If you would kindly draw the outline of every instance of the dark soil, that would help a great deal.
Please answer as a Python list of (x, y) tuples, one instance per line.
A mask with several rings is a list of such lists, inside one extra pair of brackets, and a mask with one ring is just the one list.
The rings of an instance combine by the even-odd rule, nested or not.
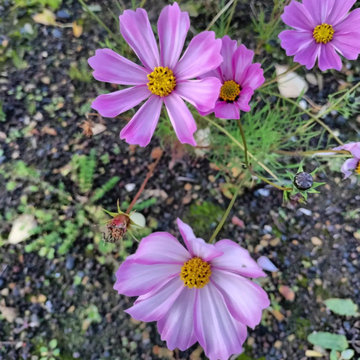
[[(329, 183), (321, 189), (321, 194), (310, 196), (308, 204), (282, 205), (282, 192), (262, 186), (245, 192), (238, 200), (220, 237), (233, 239), (248, 248), (255, 258), (264, 255), (270, 257), (280, 271), (269, 275), (262, 284), (272, 297), (272, 308), (264, 313), (263, 322), (254, 331), (250, 329), (245, 352), (256, 359), (263, 356), (268, 360), (290, 359), (295, 360), (305, 359), (305, 351), (312, 348), (306, 336), (315, 330), (343, 334), (360, 357), (360, 320), (335, 315), (327, 311), (323, 301), (330, 297), (350, 298), (360, 305), (360, 285), (359, 200), (359, 185), (350, 181), (341, 182), (340, 174), (322, 173), (316, 179)], [(26, 47), (24, 59), (29, 65), (23, 70), (13, 67), (11, 63), (0, 63), (0, 91), (6, 122), (0, 122), (1, 164), (9, 164), (20, 159), (40, 170), (42, 179), (56, 186), (63, 180), (67, 190), (76, 200), (77, 190), (72, 182), (65, 179), (58, 170), (68, 164), (74, 153), (87, 154), (94, 147), (99, 155), (109, 154), (109, 162), (104, 173), (96, 178), (95, 185), (100, 186), (113, 175), (121, 176), (120, 184), (101, 200), (101, 206), (111, 210), (115, 209), (117, 199), (132, 200), (124, 185), (133, 183), (140, 187), (151, 161), (151, 150), (159, 144), (155, 137), (146, 149), (130, 147), (118, 139), (118, 133), (125, 123), (124, 118), (106, 119), (106, 131), (90, 139), (83, 136), (79, 126), (85, 119), (84, 106), (99, 93), (100, 85), (94, 79), (89, 82), (71, 80), (68, 73), (71, 65), (91, 56), (107, 33), (83, 11), (79, 2), (66, 0), (57, 15), (57, 21), (65, 24), (80, 19), (84, 19), (84, 32), (80, 38), (74, 38), (71, 28), (34, 25), (38, 35), (26, 41), (18, 40), (16, 47)], [(0, 359), (29, 359), (53, 338), (58, 340), (62, 359), (202, 359), (197, 345), (185, 352), (169, 351), (161, 340), (154, 324), (137, 322), (123, 312), (134, 300), (119, 295), (113, 290), (115, 267), (121, 260), (116, 254), (108, 254), (105, 265), (98, 261), (98, 253), (87, 253), (88, 238), (79, 238), (66, 256), (48, 260), (34, 253), (25, 253), (23, 244), (0, 246), (0, 305), (16, 309), (14, 321), (0, 321)], [(185, 217), (190, 206), (202, 200), (212, 202), (224, 209), (228, 202), (219, 189), (225, 178), (215, 178), (217, 173), (206, 158), (199, 159), (186, 152), (178, 159), (168, 146), (154, 175), (146, 189), (165, 191), (165, 197), (143, 212), (147, 218), (156, 219), (158, 230), (169, 231), (179, 237), (175, 224), (176, 217)], [(239, 1), (235, 19), (235, 31), (248, 47), (256, 48), (246, 1)], [(30, 18), (24, 9), (13, 10), (11, 1), (3, 0), (0, 9), (4, 22), (0, 24), (0, 41), (7, 38), (16, 21)], [(335, 82), (346, 78), (347, 73), (324, 75), (325, 83), (322, 92), (311, 86), (308, 95), (315, 103), (324, 104), (329, 93), (336, 91)], [(20, 205), (23, 185), (11, 192), (6, 191), (6, 183), (0, 180), (0, 213), (4, 214)], [(204, 28), (215, 15), (215, 2), (203, 0), (204, 11), (192, 20), (198, 29)], [(333, 113), (326, 120), (330, 126), (341, 127), (345, 139), (356, 121), (345, 124), (341, 116)], [(94, 304), (101, 318), (87, 326), (84, 310)], [(28, 201), (28, 206), (41, 207), (46, 200), (43, 194), (34, 194)], [(159, 3), (147, 2), (146, 6), (155, 22), (161, 7)], [(280, 286), (288, 286), (296, 296), (291, 302), (279, 293)], [(112, 2), (93, 1), (107, 11), (118, 11)], [(12, 226), (4, 220), (0, 232), (5, 239)], [(32, 129), (26, 136), (14, 136), (15, 132), (28, 126)], [(230, 218), (235, 215), (245, 223), (243, 227), (232, 224)], [(74, 278), (80, 278), (80, 285), (74, 284)], [(114, 23), (109, 14), (107, 24)], [(256, 4), (266, 6), (268, 2), (263, 1)], [(38, 96), (36, 103), (30, 95)]]

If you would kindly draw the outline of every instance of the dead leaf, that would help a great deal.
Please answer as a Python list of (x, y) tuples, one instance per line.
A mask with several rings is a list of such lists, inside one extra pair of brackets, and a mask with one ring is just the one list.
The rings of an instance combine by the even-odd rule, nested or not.
[(195, 134), (195, 138), (197, 143), (197, 147), (195, 148), (195, 152), (197, 156), (201, 157), (205, 156), (206, 152), (211, 144), (210, 135), (210, 128), (208, 127), (203, 129), (198, 130)]
[(151, 155), (152, 159), (156, 160), (156, 159), (160, 158), (163, 154), (163, 150), (159, 147), (157, 147), (152, 150)]
[(44, 134), (50, 135), (53, 136), (57, 136), (57, 133), (55, 129), (51, 128), (46, 125), (41, 129), (41, 133)]
[(270, 310), (272, 314), (276, 319), (277, 320), (280, 322), (282, 322), (284, 320), (285, 316), (278, 310), (272, 309), (274, 310)]
[(55, 26), (56, 24), (56, 19), (55, 14), (51, 11), (47, 9), (44, 9), (42, 13), (38, 13), (33, 16), (33, 20), (37, 23), (39, 23), (45, 25)]
[[(290, 72), (278, 78), (278, 85), (279, 91), (281, 95), (287, 98), (298, 98), (301, 94), (306, 93), (308, 89), (308, 85), (304, 78), (300, 76), (294, 72)], [(278, 76), (284, 73), (288, 70), (288, 66), (280, 65), (275, 65), (277, 77)]]
[(158, 356), (159, 357), (165, 359), (174, 360), (173, 351), (169, 350), (166, 348), (162, 348), (157, 345), (153, 346), (153, 354)]
[(306, 350), (305, 356), (308, 357), (323, 357), (324, 355), (319, 352), (312, 350)]
[(17, 244), (27, 239), (31, 236), (31, 232), (37, 225), (36, 218), (32, 215), (27, 214), (23, 214), (13, 221), (12, 229), (11, 230), (8, 239), (8, 243), (13, 244)]
[(75, 22), (73, 22), (72, 25), (73, 35), (77, 38), (78, 38), (82, 35), (83, 29), (83, 27)]
[(3, 306), (4, 305), (0, 305), (0, 311), (1, 313), (7, 321), (11, 323), (14, 322), (14, 321), (17, 316), (17, 311), (15, 308)]
[(283, 285), (282, 284), (279, 288), (279, 291), (282, 296), (287, 300), (291, 302), (293, 302), (295, 298), (295, 293), (290, 287)]

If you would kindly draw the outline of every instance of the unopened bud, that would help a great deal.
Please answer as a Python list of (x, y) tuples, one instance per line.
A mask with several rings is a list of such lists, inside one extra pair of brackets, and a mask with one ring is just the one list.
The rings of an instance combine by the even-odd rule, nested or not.
[(294, 179), (294, 185), (300, 190), (307, 190), (311, 188), (313, 184), (313, 178), (311, 174), (305, 172), (301, 172), (297, 174), (296, 175)]

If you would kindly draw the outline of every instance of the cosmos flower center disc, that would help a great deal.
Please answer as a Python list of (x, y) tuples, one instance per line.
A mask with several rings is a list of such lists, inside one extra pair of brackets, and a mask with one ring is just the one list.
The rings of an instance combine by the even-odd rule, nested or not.
[(155, 67), (155, 69), (151, 73), (147, 75), (149, 81), (147, 84), (149, 90), (155, 95), (162, 97), (168, 96), (174, 89), (176, 85), (176, 80), (172, 70), (167, 67)]
[(198, 257), (195, 257), (185, 262), (181, 269), (180, 277), (184, 284), (186, 286), (190, 288), (201, 288), (208, 284), (210, 279), (211, 273), (211, 269), (210, 264)]
[(360, 174), (360, 161), (359, 161), (355, 170), (355, 171), (359, 176)]
[(333, 39), (334, 33), (335, 32), (333, 27), (334, 26), (324, 23), (323, 24), (316, 26), (313, 32), (313, 36), (314, 38), (317, 43), (323, 43), (325, 44), (329, 42)]
[(225, 81), (221, 88), (220, 93), (220, 99), (224, 101), (231, 102), (235, 101), (238, 97), (240, 93), (240, 87), (235, 81), (231, 80), (227, 81)]

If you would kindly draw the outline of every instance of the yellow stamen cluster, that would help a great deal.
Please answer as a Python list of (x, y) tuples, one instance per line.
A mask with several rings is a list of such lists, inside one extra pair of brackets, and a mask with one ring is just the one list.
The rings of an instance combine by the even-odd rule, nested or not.
[(335, 33), (333, 26), (325, 23), (322, 24), (317, 26), (316, 26), (313, 32), (313, 36), (316, 42), (325, 44), (329, 42), (333, 39), (334, 31)]
[(360, 174), (360, 161), (359, 161), (355, 170), (355, 171), (359, 176)]
[(210, 282), (211, 270), (210, 264), (198, 257), (195, 257), (185, 262), (181, 269), (180, 277), (184, 284), (186, 286), (190, 288), (201, 288)]
[(149, 80), (147, 84), (148, 88), (153, 94), (163, 97), (168, 96), (174, 89), (176, 85), (176, 80), (172, 70), (167, 67), (160, 67), (155, 68), (152, 73), (148, 74), (147, 76)]
[(234, 102), (238, 97), (240, 93), (240, 87), (235, 81), (231, 80), (227, 81), (225, 81), (221, 88), (219, 99), (228, 102)]

